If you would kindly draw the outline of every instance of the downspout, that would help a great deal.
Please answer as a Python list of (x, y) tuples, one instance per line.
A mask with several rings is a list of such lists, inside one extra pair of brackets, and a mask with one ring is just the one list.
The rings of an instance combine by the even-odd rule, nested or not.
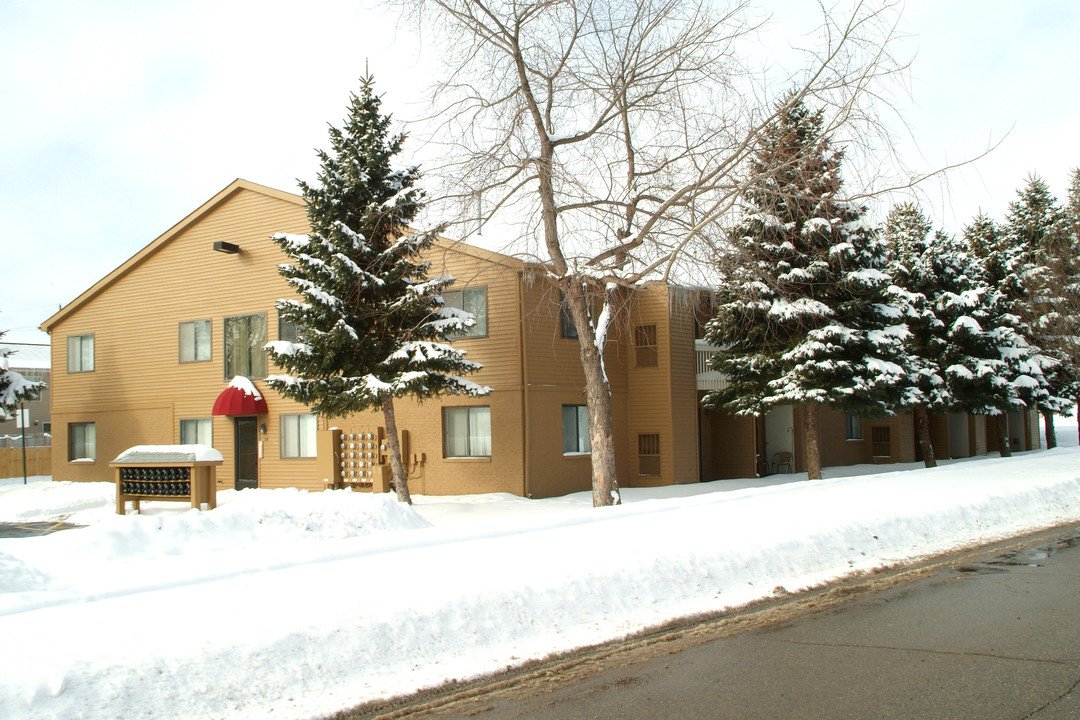
[(527, 381), (528, 376), (524, 332), (524, 270), (519, 275), (517, 286), (519, 313), (519, 322), (517, 327), (520, 376), (520, 384), (522, 396), (522, 418), (523, 474), (523, 491), (526, 498), (532, 498), (529, 469), (530, 459), (529, 397)]

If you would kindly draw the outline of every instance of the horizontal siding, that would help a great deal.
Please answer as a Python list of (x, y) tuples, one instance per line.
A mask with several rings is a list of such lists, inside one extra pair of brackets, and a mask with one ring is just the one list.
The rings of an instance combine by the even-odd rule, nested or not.
[[(589, 456), (564, 456), (562, 452), (562, 405), (586, 404), (584, 372), (582, 368), (579, 340), (560, 336), (560, 296), (556, 285), (545, 278), (533, 278), (522, 285), (522, 308), (519, 312), (525, 350), (524, 369), (527, 387), (527, 417), (523, 418), (528, 436), (528, 492), (533, 497), (549, 497), (591, 489), (591, 464)], [(621, 483), (627, 486), (630, 470), (625, 332), (625, 310), (616, 314), (604, 355), (605, 368), (612, 394), (612, 430), (616, 455), (616, 471)]]
[[(54, 461), (57, 479), (112, 480), (107, 462), (131, 445), (178, 443), (180, 419), (209, 417), (216, 397), (224, 388), (224, 317), (252, 314), (266, 315), (268, 341), (277, 339), (276, 300), (294, 293), (275, 268), (287, 258), (268, 237), (277, 232), (303, 233), (309, 231), (304, 206), (243, 189), (231, 195), (53, 327), (54, 411), (57, 416)], [(458, 279), (458, 286), (482, 284), (489, 288), (489, 337), (455, 343), (485, 368), (470, 378), (497, 388), (519, 388), (517, 274), (513, 269), (478, 260), (467, 253), (437, 248), (431, 253), (432, 275), (450, 273)], [(260, 487), (323, 488), (315, 459), (280, 459), (280, 415), (307, 412), (306, 408), (269, 390), (258, 380), (256, 384), (267, 400), (269, 414), (259, 417), (267, 432), (261, 434)], [(504, 415), (500, 399), (498, 459), (477, 486), (521, 494), (522, 458), (519, 439), (510, 439), (521, 421)], [(180, 364), (178, 354), (179, 323), (211, 319), (211, 360)], [(441, 415), (438, 401), (428, 401), (422, 409), (403, 410), (404, 427), (422, 428), (421, 414), (435, 430), (417, 431), (422, 453), (441, 460)], [(67, 462), (66, 423), (94, 421), (97, 429), (98, 461), (92, 464)], [(232, 417), (213, 418), (214, 445), (226, 459), (218, 474), (219, 489), (234, 486), (234, 427)], [(66, 371), (66, 336), (87, 333), (95, 335), (95, 371), (69, 375)], [(452, 472), (436, 471), (429, 482), (434, 492), (464, 492), (464, 482), (475, 470), (460, 464)], [(217, 240), (240, 245), (240, 254), (228, 255), (211, 250)]]
[[(650, 285), (637, 294), (630, 316), (632, 326), (657, 325), (657, 367), (636, 367), (633, 349), (629, 350), (628, 374), (630, 447), (634, 456), (629, 486), (672, 484), (674, 476), (674, 455), (676, 447), (673, 435), (671, 404), (670, 367), (671, 349), (666, 288)], [(640, 475), (637, 460), (637, 435), (660, 433), (661, 473), (660, 477)]]
[(469, 376), (470, 380), (501, 390), (520, 389), (519, 354), (518, 336), (520, 331), (518, 290), (519, 284), (518, 273), (512, 268), (483, 260), (465, 252), (453, 249), (435, 248), (425, 257), (431, 264), (429, 276), (451, 275), (456, 279), (451, 288), (486, 287), (487, 307), (487, 337), (463, 338), (453, 341), (454, 347), (466, 352), (468, 359), (483, 365), (483, 369)]
[[(52, 474), (54, 480), (67, 481), (113, 481), (115, 472), (108, 467), (110, 462), (131, 446), (143, 444), (167, 444), (177, 441), (172, 437), (173, 415), (171, 406), (165, 402), (154, 406), (130, 407), (105, 411), (99, 409), (68, 412), (54, 412), (54, 432), (52, 448)], [(92, 462), (68, 462), (68, 437), (67, 428), (70, 423), (79, 423), (94, 422), (96, 434), (96, 459)]]
[(668, 361), (673, 443), (671, 482), (678, 484), (698, 482), (700, 478), (699, 464), (698, 411), (697, 405), (695, 331), (692, 307), (682, 292), (674, 289), (664, 288), (664, 292), (669, 298), (669, 319), (665, 324), (669, 329)]
[[(521, 393), (512, 391), (504, 392), (497, 391), (484, 398), (443, 398), (425, 401), (422, 405), (406, 398), (395, 401), (395, 417), (399, 431), (407, 431), (409, 440), (409, 456), (405, 458), (410, 492), (414, 494), (443, 495), (502, 492), (523, 495), (522, 474), (522, 450), (520, 426), (521, 408)], [(443, 457), (443, 434), (442, 407), (487, 406), (491, 407), (492, 453), (490, 458), (463, 459)], [(376, 435), (379, 428), (386, 428), (383, 413), (374, 411), (354, 414), (329, 424), (348, 433), (364, 432)], [(322, 486), (322, 477), (311, 477)], [(415, 455), (418, 462), (411, 462)]]
[[(179, 419), (210, 416), (213, 402), (226, 385), (223, 362), (224, 318), (235, 315), (265, 313), (269, 340), (277, 338), (276, 300), (293, 292), (275, 268), (286, 257), (268, 237), (275, 232), (306, 232), (307, 223), (304, 207), (254, 192), (241, 189), (165, 244), (53, 327), (53, 408), (55, 428), (54, 477), (62, 479), (112, 480), (106, 464), (119, 452), (135, 444), (179, 442)], [(286, 474), (267, 461), (278, 453), (277, 415), (306, 411), (301, 406), (262, 389), (270, 406), (260, 471), (269, 486), (289, 484)], [(179, 323), (211, 319), (211, 361), (181, 365), (178, 354)], [(97, 424), (98, 462), (93, 466), (67, 464), (66, 423), (89, 420)], [(95, 334), (95, 370), (89, 373), (67, 374), (66, 337), (86, 333)], [(219, 487), (233, 487), (233, 431), (231, 418), (214, 419), (214, 443), (227, 460), (218, 473)], [(215, 241), (228, 241), (241, 246), (239, 255), (227, 255), (211, 250)]]

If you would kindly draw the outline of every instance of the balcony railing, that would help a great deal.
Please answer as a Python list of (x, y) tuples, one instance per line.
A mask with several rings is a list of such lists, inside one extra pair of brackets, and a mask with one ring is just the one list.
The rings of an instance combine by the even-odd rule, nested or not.
[(726, 375), (710, 369), (708, 363), (711, 357), (721, 350), (717, 347), (709, 345), (706, 341), (698, 339), (695, 342), (697, 390), (714, 390), (726, 388), (729, 380)]

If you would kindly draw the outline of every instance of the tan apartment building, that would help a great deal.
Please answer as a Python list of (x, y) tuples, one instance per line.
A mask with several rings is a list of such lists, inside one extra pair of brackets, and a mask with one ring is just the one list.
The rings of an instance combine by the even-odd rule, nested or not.
[[(54, 451), (54, 479), (111, 481), (109, 461), (133, 445), (205, 442), (219, 449), (227, 460), (218, 473), (219, 487), (297, 487), (322, 490), (326, 483), (379, 488), (381, 414), (373, 413), (328, 420), (311, 416), (306, 408), (271, 391), (260, 381), (277, 370), (267, 364), (264, 343), (288, 337), (290, 329), (279, 324), (274, 304), (293, 293), (276, 268), (286, 258), (268, 237), (276, 232), (307, 233), (305, 206), (301, 197), (238, 179), (43, 323), (52, 338)], [(485, 367), (469, 378), (494, 389), (486, 398), (446, 397), (419, 405), (407, 399), (397, 404), (412, 492), (431, 494), (506, 492), (539, 498), (590, 488), (583, 376), (573, 327), (561, 309), (558, 293), (540, 267), (471, 246), (444, 242), (430, 250), (431, 274), (452, 274), (457, 280), (445, 299), (476, 313), (478, 324), (454, 343)], [(604, 360), (612, 387), (619, 477), (625, 487), (699, 481), (693, 326), (667, 286), (656, 285), (634, 294), (625, 318), (615, 329)], [(238, 415), (213, 415), (214, 404), (236, 375), (250, 377), (265, 402)]]
[[(292, 329), (278, 322), (275, 302), (294, 293), (276, 269), (286, 258), (269, 237), (277, 232), (308, 233), (305, 205), (299, 196), (238, 179), (43, 323), (52, 340), (53, 477), (58, 480), (112, 480), (109, 462), (132, 445), (202, 442), (216, 447), (226, 459), (217, 476), (219, 488), (275, 487), (383, 489), (388, 477), (380, 412), (326, 419), (268, 389), (261, 380), (274, 372), (263, 348), (268, 341), (291, 338)], [(398, 421), (411, 492), (423, 494), (509, 493), (542, 498), (591, 488), (583, 377), (575, 331), (542, 267), (461, 243), (441, 242), (428, 252), (432, 275), (452, 274), (457, 282), (444, 294), (446, 301), (475, 313), (478, 323), (454, 343), (484, 368), (469, 378), (494, 390), (483, 398), (445, 397), (419, 404), (407, 399), (398, 402)], [(604, 360), (612, 392), (618, 476), (623, 487), (675, 484), (803, 469), (798, 413), (783, 407), (761, 418), (740, 418), (700, 410), (699, 397), (719, 379), (703, 365), (711, 351), (700, 339), (702, 293), (653, 283), (633, 292), (613, 328)], [(853, 419), (822, 411), (822, 464), (915, 459), (910, 418), (852, 425)], [(262, 401), (213, 412), (235, 376), (250, 378)], [(934, 441), (955, 444), (960, 430), (946, 423)]]

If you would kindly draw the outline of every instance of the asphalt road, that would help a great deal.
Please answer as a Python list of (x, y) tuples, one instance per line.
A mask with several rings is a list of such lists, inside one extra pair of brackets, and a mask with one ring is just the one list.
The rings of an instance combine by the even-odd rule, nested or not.
[(13, 538), (32, 537), (49, 534), (62, 530), (76, 528), (81, 526), (59, 521), (48, 521), (44, 522), (35, 522), (13, 523), (0, 522), (0, 538)]
[(944, 558), (921, 569), (794, 600), (790, 605), (765, 607), (736, 620), (714, 619), (620, 648), (610, 648), (526, 670), (518, 677), (509, 676), (393, 707), (374, 708), (355, 717), (416, 717), (557, 720), (609, 718), (752, 719), (821, 719), (1080, 720), (1080, 529), (1079, 525), (1012, 545), (1005, 543), (988, 552)]

